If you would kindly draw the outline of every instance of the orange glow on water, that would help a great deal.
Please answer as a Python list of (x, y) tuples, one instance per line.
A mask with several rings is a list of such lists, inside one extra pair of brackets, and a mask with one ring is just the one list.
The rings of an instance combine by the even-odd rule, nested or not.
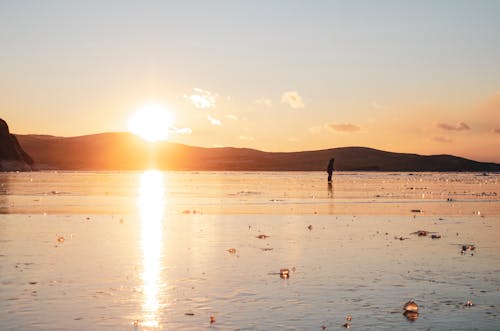
[(142, 231), (143, 267), (143, 275), (142, 273), (144, 301), (143, 306), (144, 320), (140, 323), (145, 326), (156, 327), (159, 325), (157, 316), (160, 306), (159, 302), (161, 263), (162, 233), (162, 223), (165, 197), (164, 199), (163, 177), (162, 173), (158, 171), (145, 171), (141, 177), (138, 202), (140, 211)]

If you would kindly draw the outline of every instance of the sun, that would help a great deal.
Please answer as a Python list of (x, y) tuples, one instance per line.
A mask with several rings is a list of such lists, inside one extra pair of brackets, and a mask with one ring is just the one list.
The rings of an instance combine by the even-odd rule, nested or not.
[(128, 120), (128, 128), (130, 132), (141, 137), (147, 141), (154, 142), (168, 139), (169, 133), (173, 125), (173, 116), (167, 109), (159, 105), (153, 104), (148, 104), (137, 110)]

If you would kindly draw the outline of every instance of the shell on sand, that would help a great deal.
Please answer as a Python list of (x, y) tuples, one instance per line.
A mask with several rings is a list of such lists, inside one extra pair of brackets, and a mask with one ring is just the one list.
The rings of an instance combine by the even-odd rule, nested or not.
[(411, 300), (404, 304), (403, 308), (405, 312), (418, 312), (419, 307), (418, 306), (413, 300)]

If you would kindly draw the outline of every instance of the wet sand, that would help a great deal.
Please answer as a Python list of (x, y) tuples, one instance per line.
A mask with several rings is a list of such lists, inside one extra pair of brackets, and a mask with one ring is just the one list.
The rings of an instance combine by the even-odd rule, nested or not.
[[(31, 174), (1, 174), (0, 217), (0, 316), (1, 330), (193, 330), (204, 329), (227, 330), (322, 330), (341, 330), (347, 314), (352, 314), (352, 329), (443, 330), (496, 330), (500, 324), (500, 198), (500, 176), (473, 174), (336, 174), (331, 191), (320, 173), (198, 173), (122, 173), (35, 173)], [(413, 298), (420, 306), (418, 318), (412, 322), (402, 315), (403, 304)], [(410, 234), (420, 230), (439, 233), (440, 239)], [(288, 279), (281, 279), (278, 272), (285, 267), (291, 271)], [(476, 249), (462, 252), (462, 244), (474, 244)], [(475, 304), (471, 307), (464, 306), (468, 299)], [(270, 237), (258, 239), (262, 233)]]

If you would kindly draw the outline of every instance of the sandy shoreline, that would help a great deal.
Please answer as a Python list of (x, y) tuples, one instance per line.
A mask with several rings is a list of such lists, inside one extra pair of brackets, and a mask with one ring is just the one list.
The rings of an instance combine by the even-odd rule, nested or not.
[[(243, 208), (238, 214), (212, 212), (190, 207), (208, 197), (221, 200), (218, 205), (239, 205), (273, 196), (273, 178), (263, 183), (259, 192), (239, 182), (214, 191), (209, 177), (197, 184), (201, 188), (190, 196), (178, 198), (191, 187), (156, 185), (156, 175), (141, 183), (140, 187), (131, 184), (138, 175), (119, 177), (118, 189), (106, 199), (99, 193), (108, 189), (100, 177), (88, 187), (74, 185), (75, 181), (63, 181), (71, 194), (34, 195), (14, 182), (20, 178), (10, 179), (9, 190), (15, 194), (4, 196), (0, 204), (7, 204), (10, 212), (29, 199), (43, 199), (25, 207), (24, 212), (0, 215), (0, 277), (1, 287), (0, 316), (3, 330), (33, 329), (38, 330), (189, 330), (206, 329), (229, 330), (320, 330), (323, 325), (328, 330), (341, 330), (347, 314), (352, 314), (352, 327), (357, 329), (404, 330), (496, 330), (500, 319), (500, 270), (498, 262), (500, 223), (497, 202), (485, 201), (481, 195), (473, 202), (448, 201), (442, 202), (409, 199), (404, 203), (381, 203), (380, 214), (372, 212), (374, 203), (359, 203), (363, 196), (341, 208), (342, 204), (334, 198), (334, 212), (310, 212), (305, 206), (319, 208), (323, 204), (291, 204), (300, 209), (296, 214), (288, 212), (273, 203), (263, 205), (279, 209), (281, 213), (268, 213), (268, 208), (248, 215)], [(413, 298), (421, 306), (417, 321), (410, 322), (402, 314), (403, 303)], [(84, 206), (103, 206), (107, 203), (122, 213), (88, 213)], [(467, 195), (488, 189), (496, 192), (498, 185), (481, 183), (468, 186)], [(317, 189), (291, 191), (287, 194), (295, 199)], [(60, 213), (42, 213), (39, 206), (60, 208)], [(279, 272), (283, 267), (291, 270), (289, 279), (280, 279)], [(462, 252), (463, 244), (474, 245), (475, 249)], [(327, 190), (315, 199), (329, 199)], [(414, 233), (420, 230), (430, 231), (425, 237)], [(431, 239), (431, 232), (439, 234), (440, 239)], [(348, 195), (347, 185), (338, 195)], [(129, 203), (120, 209), (117, 200)], [(464, 307), (468, 299), (475, 304), (471, 307)], [(210, 324), (209, 317), (214, 315), (215, 323)], [(299, 181), (291, 187), (306, 185)], [(255, 204), (244, 207), (251, 210)]]
[[(475, 220), (454, 217), (438, 222), (431, 218), (414, 221), (401, 216), (379, 217), (181, 215), (169, 218), (162, 227), (153, 291), (155, 297), (153, 306), (147, 306), (148, 283), (144, 279), (144, 269), (148, 262), (143, 255), (140, 225), (137, 219), (125, 216), (122, 223), (116, 217), (94, 216), (89, 220), (73, 217), (56, 216), (49, 218), (9, 215), (1, 217), (2, 241), (2, 277), (3, 297), (1, 318), (6, 329), (33, 328), (41, 330), (56, 329), (133, 329), (131, 322), (153, 320), (166, 329), (186, 329), (208, 328), (208, 316), (217, 315), (217, 328), (222, 330), (245, 329), (265, 330), (280, 327), (291, 330), (316, 329), (324, 325), (331, 329), (338, 329), (346, 313), (353, 314), (353, 325), (361, 329), (375, 326), (379, 329), (420, 329), (428, 327), (438, 329), (471, 329), (479, 323), (481, 330), (494, 330), (500, 316), (500, 271), (498, 263), (500, 219), (487, 217)], [(417, 321), (410, 323), (401, 314), (402, 304), (413, 297), (420, 305), (421, 313)], [(439, 232), (443, 238), (419, 237), (410, 233), (422, 229)], [(474, 255), (460, 253), (462, 243), (474, 243), (477, 248)], [(296, 268), (285, 281), (275, 274), (281, 268)], [(476, 305), (467, 309), (462, 306), (469, 299)], [(269, 235), (266, 239), (255, 238), (262, 233)], [(56, 242), (59, 235), (66, 239), (63, 243)], [(227, 253), (229, 248), (236, 248), (236, 254)], [(409, 239), (401, 240), (394, 238), (401, 236)]]

